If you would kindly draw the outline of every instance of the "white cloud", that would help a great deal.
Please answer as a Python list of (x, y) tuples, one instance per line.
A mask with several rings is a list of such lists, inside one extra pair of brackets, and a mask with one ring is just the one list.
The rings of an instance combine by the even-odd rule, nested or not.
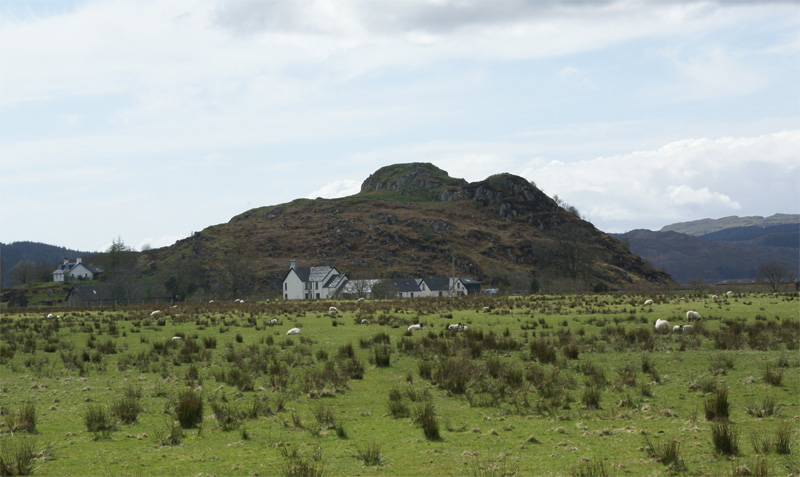
[(361, 183), (354, 180), (337, 180), (323, 186), (319, 189), (308, 194), (306, 198), (312, 199), (319, 198), (325, 198), (329, 199), (346, 197), (356, 194), (360, 191)]

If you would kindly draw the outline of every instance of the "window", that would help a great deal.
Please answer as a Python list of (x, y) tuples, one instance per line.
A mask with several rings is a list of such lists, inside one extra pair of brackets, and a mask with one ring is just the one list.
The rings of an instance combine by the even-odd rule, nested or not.
[(284, 290), (288, 290), (288, 283), (284, 283)]
[(316, 293), (316, 298), (319, 299), (320, 298), (320, 294), (318, 293)]

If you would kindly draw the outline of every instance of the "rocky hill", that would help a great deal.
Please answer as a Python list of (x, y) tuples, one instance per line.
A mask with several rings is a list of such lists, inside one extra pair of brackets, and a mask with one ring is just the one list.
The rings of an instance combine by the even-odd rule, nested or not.
[(652, 268), (617, 241), (563, 208), (522, 177), (502, 173), (474, 183), (450, 177), (446, 172), (426, 162), (386, 166), (365, 179), (359, 194), (339, 199), (300, 199), (284, 204), (252, 209), (232, 218), (228, 223), (209, 227), (170, 247), (146, 252), (148, 270), (160, 279), (178, 282), (203, 281), (195, 284), (205, 290), (226, 290), (230, 296), (250, 288), (257, 292), (279, 292), (291, 258), (302, 266), (328, 264), (355, 278), (450, 276), (452, 268), (457, 275), (481, 279), (484, 287), (501, 285), (526, 291), (534, 278), (546, 290), (580, 290), (609, 287), (613, 289), (671, 283), (669, 276)]

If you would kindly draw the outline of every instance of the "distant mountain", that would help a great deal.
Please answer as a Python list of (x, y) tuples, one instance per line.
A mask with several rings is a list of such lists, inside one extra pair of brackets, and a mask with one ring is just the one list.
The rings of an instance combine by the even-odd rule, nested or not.
[(753, 216), (744, 217), (732, 216), (716, 219), (704, 219), (693, 221), (677, 223), (662, 227), (661, 232), (665, 232), (672, 231), (697, 236), (701, 236), (728, 229), (750, 227), (764, 227), (780, 225), (787, 225), (792, 224), (800, 227), (800, 214), (783, 214), (777, 213), (769, 217)]
[[(479, 279), (485, 287), (501, 285), (527, 292), (534, 277), (544, 289), (590, 289), (597, 287), (625, 288), (636, 282), (655, 285), (672, 283), (668, 276), (653, 269), (625, 249), (621, 243), (566, 210), (524, 178), (502, 173), (474, 183), (450, 177), (446, 172), (430, 164), (412, 163), (384, 167), (368, 177), (357, 195), (336, 199), (300, 199), (284, 204), (253, 209), (232, 218), (228, 223), (212, 226), (172, 246), (145, 252), (149, 265), (162, 279), (176, 283), (194, 279), (196, 287), (236, 295), (243, 288), (279, 293), (291, 258), (303, 266), (329, 264), (352, 278), (429, 277), (456, 275)], [(235, 283), (235, 277), (247, 277), (247, 284)], [(179, 277), (175, 271), (181, 267), (189, 270)]]
[[(777, 214), (765, 219), (758, 217), (727, 217), (723, 219), (707, 219), (668, 226), (657, 232), (646, 230), (636, 230), (613, 236), (629, 244), (631, 251), (639, 255), (657, 268), (666, 271), (677, 283), (686, 283), (695, 278), (701, 278), (710, 283), (726, 280), (755, 278), (760, 265), (771, 262), (784, 264), (797, 275), (800, 275), (800, 215)], [(671, 228), (695, 232), (691, 234), (667, 230)], [(763, 225), (736, 225), (755, 222)], [(785, 222), (777, 225), (768, 225), (776, 222)], [(704, 230), (714, 230), (701, 234)]]

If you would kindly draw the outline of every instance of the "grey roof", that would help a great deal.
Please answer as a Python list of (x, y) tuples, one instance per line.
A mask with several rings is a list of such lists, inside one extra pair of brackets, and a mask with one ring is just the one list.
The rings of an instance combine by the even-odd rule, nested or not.
[(394, 285), (398, 292), (419, 292), (420, 290), (419, 286), (416, 280), (408, 278), (404, 279), (390, 279), (391, 283)]
[(424, 278), (423, 280), (431, 291), (450, 291), (450, 278)]
[(323, 287), (327, 288), (338, 289), (346, 280), (346, 275), (335, 274), (331, 278)]

